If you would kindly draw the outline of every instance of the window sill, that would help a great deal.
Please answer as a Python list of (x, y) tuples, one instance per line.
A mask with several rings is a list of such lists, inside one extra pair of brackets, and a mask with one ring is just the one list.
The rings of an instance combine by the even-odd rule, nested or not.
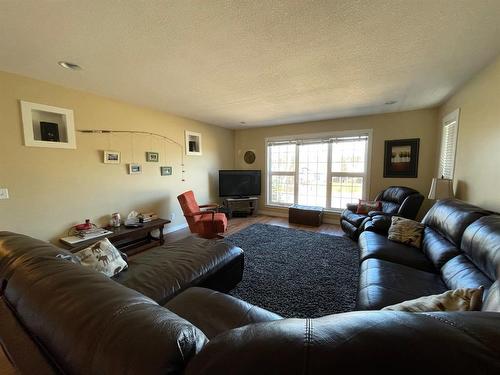
[[(279, 205), (269, 204), (265, 204), (265, 208), (276, 209), (286, 210), (288, 209), (290, 205)], [(328, 209), (324, 208), (324, 212), (330, 214), (336, 215), (340, 215), (343, 211), (343, 209)]]

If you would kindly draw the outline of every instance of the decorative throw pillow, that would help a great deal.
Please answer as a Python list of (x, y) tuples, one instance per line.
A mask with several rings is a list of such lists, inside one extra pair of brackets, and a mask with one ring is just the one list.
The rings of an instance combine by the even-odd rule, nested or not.
[(484, 288), (482, 286), (478, 288), (466, 288), (451, 290), (441, 294), (421, 297), (416, 299), (405, 301), (401, 303), (385, 307), (381, 310), (416, 312), (452, 311), (481, 311)]
[(381, 202), (379, 201), (375, 201), (359, 200), (359, 201), (356, 212), (357, 214), (361, 214), (365, 215), (369, 213), (367, 212), (373, 211), (377, 211), (381, 210)]
[(120, 253), (112, 243), (106, 238), (74, 254), (80, 259), (81, 265), (89, 267), (110, 277), (114, 276), (128, 267), (128, 265), (122, 257)]
[(413, 247), (420, 248), (422, 240), (423, 233), (425, 226), (422, 224), (413, 220), (408, 219), (396, 216), (393, 216), (391, 220), (391, 225), (388, 232), (388, 239), (393, 241), (402, 243)]

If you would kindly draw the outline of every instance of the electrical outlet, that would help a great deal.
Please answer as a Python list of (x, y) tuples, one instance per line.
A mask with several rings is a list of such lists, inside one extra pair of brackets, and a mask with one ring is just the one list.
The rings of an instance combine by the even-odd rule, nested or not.
[(170, 215), (170, 219), (172, 222), (175, 218), (175, 213), (171, 213)]
[(9, 199), (9, 193), (7, 188), (0, 188), (0, 199)]

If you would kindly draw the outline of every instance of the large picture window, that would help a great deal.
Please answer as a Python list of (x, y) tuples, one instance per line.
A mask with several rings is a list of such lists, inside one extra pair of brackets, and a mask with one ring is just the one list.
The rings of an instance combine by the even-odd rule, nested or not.
[(370, 135), (370, 131), (364, 131), (359, 133), (322, 136), (311, 136), (300, 139), (293, 137), (282, 139), (267, 139), (267, 204), (272, 205), (287, 206), (293, 204), (320, 206), (332, 210), (340, 210), (346, 207), (346, 203), (357, 203), (359, 199), (365, 198), (368, 187), (368, 159)]

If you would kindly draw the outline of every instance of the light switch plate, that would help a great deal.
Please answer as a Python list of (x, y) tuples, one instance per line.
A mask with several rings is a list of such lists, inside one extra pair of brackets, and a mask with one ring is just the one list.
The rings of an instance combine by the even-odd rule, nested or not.
[(7, 188), (0, 188), (0, 199), (9, 199), (9, 193)]

